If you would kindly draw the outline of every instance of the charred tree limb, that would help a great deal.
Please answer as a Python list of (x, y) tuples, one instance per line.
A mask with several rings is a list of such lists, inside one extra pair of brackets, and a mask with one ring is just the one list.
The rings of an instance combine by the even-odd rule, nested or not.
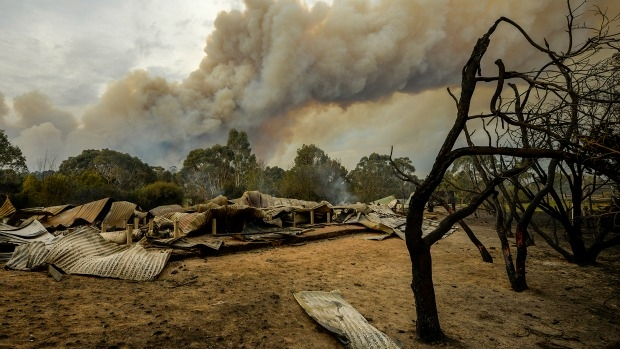
[(529, 163), (526, 163), (525, 165), (508, 170), (501, 175), (491, 179), (484, 190), (478, 194), (478, 196), (474, 198), (473, 202), (450, 215), (440, 222), (437, 228), (423, 238), (431, 244), (437, 241), (457, 222), (472, 214), (488, 197), (496, 192), (495, 187), (507, 178), (511, 177), (523, 172), (529, 168)]
[[(475, 235), (475, 234), (472, 230), (463, 220), (459, 220), (458, 223), (463, 229), (466, 234), (470, 240), (476, 247), (479, 251), (484, 262), (491, 263), (493, 262), (493, 258), (484, 245)], [(393, 169), (397, 175), (399, 177), (403, 180), (412, 183), (417, 188), (421, 184), (420, 181), (415, 178), (413, 178), (402, 171), (398, 165), (393, 161), (392, 154), (393, 147), (389, 158)], [(444, 208), (450, 214), (454, 213), (454, 210), (441, 198), (437, 195), (433, 194), (433, 199), (441, 203)]]

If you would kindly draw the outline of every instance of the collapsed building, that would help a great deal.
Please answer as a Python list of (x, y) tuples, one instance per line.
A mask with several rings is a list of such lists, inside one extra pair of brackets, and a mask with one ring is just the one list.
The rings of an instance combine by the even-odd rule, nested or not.
[[(366, 238), (380, 240), (393, 236), (404, 239), (405, 217), (397, 200), (389, 197), (368, 205), (359, 203), (335, 206), (326, 201), (316, 202), (275, 197), (255, 191), (250, 191), (235, 199), (219, 196), (207, 202), (189, 207), (174, 205), (161, 206), (144, 212), (134, 203), (106, 198), (78, 206), (65, 205), (42, 208), (15, 209), (7, 196), (0, 208), (0, 262), (6, 262), (5, 268), (17, 270), (39, 270), (47, 268), (52, 276), (62, 278), (62, 273), (100, 276), (140, 281), (153, 280), (163, 269), (170, 258), (184, 258), (188, 256), (204, 256), (259, 247), (293, 243), (372, 230), (378, 234)], [(438, 222), (425, 220), (425, 231), (430, 232)]]

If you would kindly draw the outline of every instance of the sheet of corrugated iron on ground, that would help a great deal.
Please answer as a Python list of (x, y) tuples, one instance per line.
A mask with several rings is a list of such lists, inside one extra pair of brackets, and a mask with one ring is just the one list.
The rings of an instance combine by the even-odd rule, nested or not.
[(34, 242), (40, 242), (45, 249), (45, 245), (52, 245), (58, 238), (48, 232), (38, 220), (33, 220), (28, 223), (20, 227), (15, 227), (0, 223), (0, 246), (4, 246), (4, 249), (10, 252), (0, 252), (0, 262), (10, 260), (15, 250), (22, 245), (27, 245)]
[(120, 245), (107, 241), (100, 235), (98, 230), (90, 227), (84, 227), (62, 237), (48, 249), (43, 246), (30, 244), (21, 246), (20, 251), (16, 250), (11, 259), (6, 265), (7, 268), (23, 270), (31, 270), (45, 263), (54, 265), (68, 274), (77, 274), (116, 278), (138, 281), (144, 281), (153, 280), (164, 268), (171, 254), (171, 250), (147, 250), (141, 244), (127, 245)]
[(141, 281), (153, 280), (164, 268), (170, 256), (171, 250), (147, 250), (138, 243), (130, 246), (117, 244), (105, 241), (96, 229), (87, 227), (69, 234), (55, 244), (46, 259), (47, 263), (52, 264), (61, 269), (68, 274), (81, 274)]
[(345, 300), (339, 291), (324, 292), (318, 291), (302, 291), (294, 294), (295, 298), (308, 315), (329, 331), (333, 333), (350, 349), (401, 349), (401, 347), (391, 340), (387, 335), (368, 323), (366, 319), (353, 307)]
[(49, 250), (45, 243), (40, 241), (35, 241), (30, 243), (19, 245), (13, 252), (10, 258), (5, 265), (5, 268), (14, 270), (31, 271), (43, 266), (47, 257)]

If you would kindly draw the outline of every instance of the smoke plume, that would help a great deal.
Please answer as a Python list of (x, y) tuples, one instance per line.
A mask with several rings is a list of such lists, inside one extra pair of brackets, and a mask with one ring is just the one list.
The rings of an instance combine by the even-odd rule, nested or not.
[[(399, 144), (408, 147), (407, 130), (427, 128), (422, 136), (435, 135), (450, 118), (451, 100), (431, 91), (459, 82), (461, 70), (475, 42), (498, 17), (507, 16), (519, 23), (539, 41), (546, 37), (551, 41), (565, 30), (566, 3), (561, 1), (425, 0), (340, 0), (331, 5), (320, 2), (311, 7), (298, 1), (245, 0), (245, 9), (220, 13), (214, 23), (215, 29), (207, 38), (204, 58), (197, 69), (181, 82), (171, 82), (138, 70), (109, 85), (98, 103), (90, 107), (82, 117), (80, 127), (75, 127), (73, 118), (53, 108), (40, 94), (34, 93), (15, 98), (14, 106), (24, 128), (36, 128), (36, 136), (56, 132), (68, 149), (107, 147), (130, 153), (153, 165), (179, 164), (190, 150), (224, 142), (230, 127), (246, 131), (259, 157), (281, 166), (286, 164), (282, 159), (294, 152), (297, 137), (327, 150), (337, 152), (340, 146), (355, 144), (353, 139), (360, 136), (369, 150), (364, 153), (339, 155), (360, 158), (373, 152), (387, 152), (369, 148), (373, 132), (384, 136), (387, 141), (373, 145)], [(514, 30), (500, 30), (494, 38), (489, 56), (493, 59), (503, 57), (510, 66), (527, 66), (534, 59), (523, 40)], [(436, 108), (427, 101), (442, 100)], [(389, 135), (379, 130), (393, 130)], [(403, 101), (409, 95), (411, 103)], [(348, 168), (351, 162), (342, 160)]]

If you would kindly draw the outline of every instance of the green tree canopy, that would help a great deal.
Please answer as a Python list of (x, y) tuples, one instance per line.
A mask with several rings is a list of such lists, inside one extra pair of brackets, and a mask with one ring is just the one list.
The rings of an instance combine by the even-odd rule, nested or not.
[(340, 161), (331, 159), (323, 150), (312, 144), (308, 145), (303, 144), (297, 151), (297, 155), (294, 161), (294, 165), (290, 170), (286, 172), (281, 182), (281, 194), (286, 197), (315, 201), (326, 200), (333, 203), (339, 203), (345, 201), (349, 198), (348, 186), (346, 180), (347, 170), (341, 165)]
[[(380, 155), (376, 153), (372, 153), (371, 155), (360, 159), (355, 169), (350, 172), (347, 177), (351, 187), (352, 193), (357, 197), (359, 201), (367, 203), (390, 195), (394, 195), (401, 198), (407, 198), (413, 190), (413, 186), (411, 183), (401, 180), (395, 173), (390, 161), (389, 155)], [(394, 161), (399, 167), (403, 171), (409, 176), (414, 176), (415, 169), (408, 157), (394, 159)]]
[(236, 197), (241, 196), (243, 192), (256, 186), (257, 178), (258, 165), (256, 157), (252, 152), (248, 138), (246, 133), (235, 129), (231, 129), (228, 136), (227, 145), (226, 145), (230, 152), (230, 165), (232, 169), (232, 179), (227, 188), (227, 194)]
[(217, 144), (209, 148), (203, 149), (197, 149), (190, 151), (185, 160), (180, 175), (181, 181), (185, 190), (188, 193), (188, 197), (197, 200), (206, 200), (221, 194), (225, 194), (225, 188), (232, 176), (232, 166), (230, 165), (231, 153), (228, 147)]
[(0, 130), (0, 192), (9, 194), (19, 192), (22, 179), (25, 174), (28, 171), (25, 158), (22, 153), (20, 148), (11, 144), (6, 135), (4, 130)]
[(4, 130), (0, 130), (0, 170), (13, 170), (19, 172), (27, 172), (26, 160), (22, 153), (20, 148), (11, 144), (6, 135)]
[(217, 144), (209, 148), (201, 149), (195, 149), (189, 152), (178, 175), (178, 177), (190, 199), (197, 200), (206, 200), (221, 194), (227, 196), (236, 197), (241, 196), (244, 191), (257, 188), (261, 175), (256, 157), (252, 152), (246, 132), (231, 129), (225, 146)]
[(160, 181), (146, 185), (138, 190), (137, 189), (136, 196), (137, 202), (142, 209), (149, 210), (158, 206), (174, 204), (182, 204), (184, 195), (183, 190), (181, 187), (173, 183), (167, 182)]
[(103, 177), (109, 185), (117, 189), (125, 191), (135, 190), (156, 180), (157, 175), (149, 165), (143, 162), (138, 158), (125, 153), (107, 149), (97, 150), (89, 149), (91, 150), (85, 150), (79, 155), (75, 157), (71, 157), (61, 163), (59, 167), (59, 172), (66, 175), (75, 176), (88, 170), (96, 173)]
[(279, 188), (281, 180), (284, 178), (286, 171), (278, 166), (272, 166), (274, 167), (266, 166), (263, 171), (257, 186), (258, 190), (264, 193), (278, 197), (282, 196), (280, 188)]

